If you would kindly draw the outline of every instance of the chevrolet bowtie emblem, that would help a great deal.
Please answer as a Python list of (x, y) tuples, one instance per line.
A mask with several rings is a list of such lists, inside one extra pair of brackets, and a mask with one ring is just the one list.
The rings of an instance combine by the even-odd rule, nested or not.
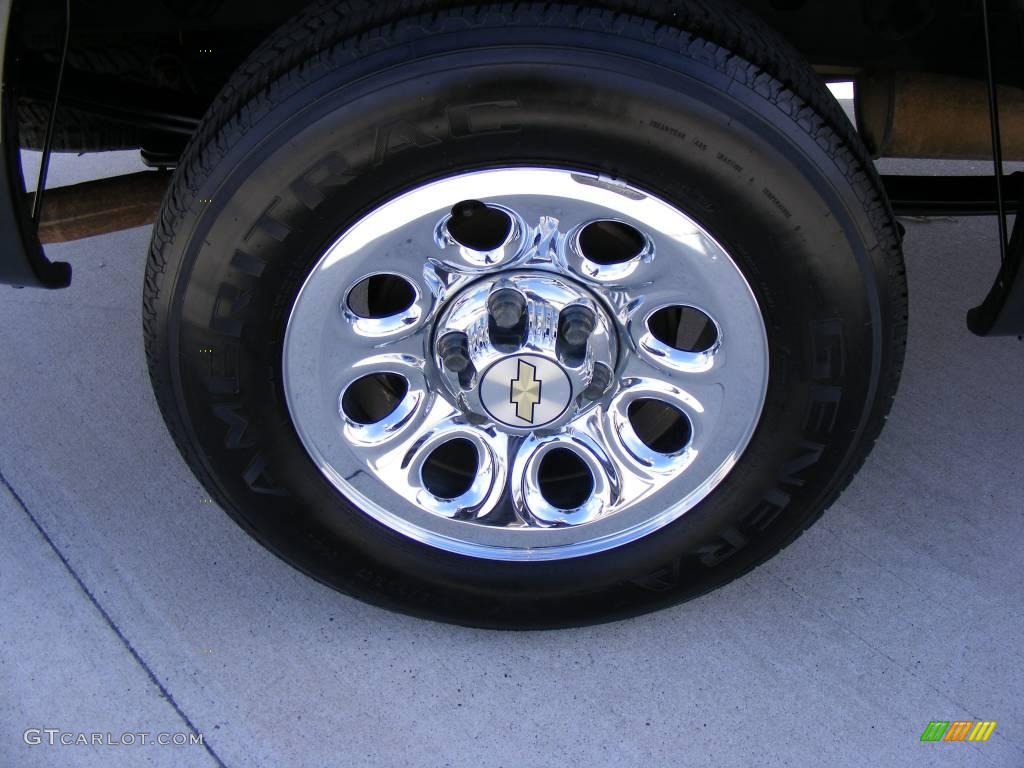
[(510, 402), (516, 405), (516, 416), (532, 424), (534, 419), (534, 407), (541, 402), (541, 386), (542, 382), (535, 377), (537, 367), (519, 359), (518, 364), (517, 376), (510, 381)]

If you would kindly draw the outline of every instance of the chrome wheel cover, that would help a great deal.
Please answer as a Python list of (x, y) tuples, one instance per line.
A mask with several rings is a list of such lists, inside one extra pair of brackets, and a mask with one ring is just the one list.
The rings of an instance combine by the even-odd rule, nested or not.
[[(727, 252), (688, 215), (640, 189), (591, 174), (544, 168), (513, 168), (465, 173), (425, 184), (386, 202), (355, 223), (325, 251), (300, 289), (288, 320), (283, 353), (283, 382), (290, 415), (305, 449), (326, 478), (362, 512), (405, 536), (452, 553), (497, 560), (554, 560), (592, 554), (635, 541), (680, 517), (711, 492), (735, 465), (759, 421), (768, 379), (768, 345), (762, 316), (750, 286)], [(373, 306), (366, 296), (386, 280), (391, 297)]]

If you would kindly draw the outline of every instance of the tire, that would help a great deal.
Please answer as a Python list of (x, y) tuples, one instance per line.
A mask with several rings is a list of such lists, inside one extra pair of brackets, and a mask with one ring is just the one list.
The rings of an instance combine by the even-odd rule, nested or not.
[[(522, 628), (578, 625), (635, 615), (695, 597), (732, 580), (777, 553), (817, 519), (857, 471), (879, 434), (897, 387), (906, 335), (906, 285), (895, 221), (867, 153), (823, 84), (793, 50), (742, 9), (688, 0), (670, 4), (620, 3), (613, 9), (571, 4), (380, 3), (369, 12), (354, 4), (317, 4), (281, 30), (252, 55), (218, 97), (181, 161), (154, 232), (143, 295), (146, 349), (155, 395), (180, 452), (207, 490), (247, 532), (291, 564), (333, 588), (372, 603), (419, 616), (481, 627)], [(528, 561), (478, 557), (424, 543), (356, 507), (318, 467), (293, 419), (284, 373), (287, 331), (299, 294), (330, 244), (368, 213), (414, 188), (475, 170), (527, 167), (565, 169), (630, 183), (692, 217), (731, 257), (760, 310), (768, 352), (760, 417), (734, 465), (685, 513), (626, 543), (576, 556)]]
[[(59, 107), (52, 143), (52, 151), (106, 151), (136, 148), (153, 141), (154, 137), (132, 127), (110, 122), (73, 108)], [(34, 99), (19, 99), (17, 103), (20, 145), (24, 148), (41, 151), (45, 141), (46, 127), (48, 122), (50, 105)]]

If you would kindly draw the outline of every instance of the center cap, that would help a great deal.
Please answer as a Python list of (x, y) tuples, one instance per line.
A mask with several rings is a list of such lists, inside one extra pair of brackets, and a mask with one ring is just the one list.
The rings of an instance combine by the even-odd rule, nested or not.
[(440, 316), (435, 344), (436, 366), (455, 403), (468, 415), (494, 423), (501, 431), (520, 435), (564, 425), (594, 405), (608, 390), (615, 364), (617, 342), (611, 319), (599, 301), (580, 285), (567, 278), (546, 271), (511, 271), (476, 281), (459, 292)]
[(557, 363), (538, 355), (524, 354), (505, 358), (493, 364), (483, 375), (480, 384), (480, 396), (482, 405), (491, 418), (507, 426), (520, 429), (541, 427), (559, 419), (569, 407), (573, 390), (569, 376)]

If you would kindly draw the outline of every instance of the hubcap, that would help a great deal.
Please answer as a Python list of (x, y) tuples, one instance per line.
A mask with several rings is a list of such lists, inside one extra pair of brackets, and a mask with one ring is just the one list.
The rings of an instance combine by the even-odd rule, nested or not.
[(476, 557), (506, 560), (551, 560), (594, 553), (633, 541), (679, 518), (719, 484), (742, 454), (759, 419), (767, 384), (768, 354), (764, 325), (753, 292), (726, 251), (683, 212), (641, 190), (607, 178), (555, 169), (517, 168), (467, 173), (426, 184), (386, 202), (359, 220), (328, 248), (301, 288), (288, 321), (283, 354), (284, 390), (297, 435), (325, 477), (363, 512), (406, 536), (442, 549)]
[(453, 399), (467, 415), (489, 419), (501, 431), (523, 435), (539, 429), (548, 430), (571, 421), (596, 401), (603, 391), (586, 391), (594, 381), (596, 369), (614, 370), (617, 339), (611, 318), (597, 299), (579, 284), (547, 272), (513, 272), (477, 281), (462, 291), (439, 316), (435, 360)]

